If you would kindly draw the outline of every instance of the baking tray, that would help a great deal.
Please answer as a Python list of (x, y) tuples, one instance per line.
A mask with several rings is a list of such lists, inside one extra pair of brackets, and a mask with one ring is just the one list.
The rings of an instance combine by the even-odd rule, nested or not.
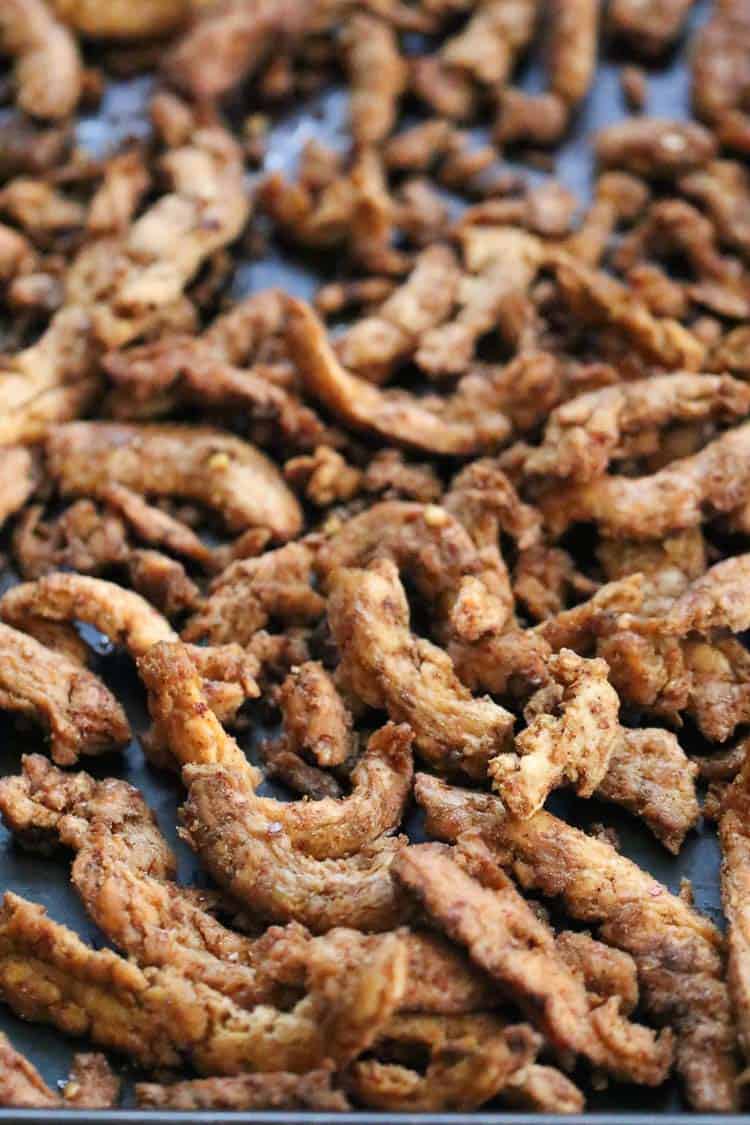
[[(714, 831), (705, 825), (691, 834), (677, 859), (668, 855), (638, 822), (613, 806), (584, 802), (560, 793), (553, 795), (550, 808), (582, 827), (601, 822), (617, 831), (622, 851), (677, 892), (683, 877), (691, 879), (697, 907), (721, 925), (718, 846)], [(130, 1086), (139, 1073), (125, 1064), (118, 1068), (125, 1081), (124, 1109), (109, 1111), (0, 1110), (0, 1124), (63, 1119), (78, 1122), (158, 1122), (307, 1123), (338, 1122), (342, 1125), (366, 1125), (371, 1122), (474, 1125), (553, 1120), (547, 1115), (485, 1111), (468, 1114), (390, 1114), (365, 1111), (334, 1115), (306, 1112), (174, 1112), (133, 1110)], [(102, 935), (89, 920), (69, 883), (69, 857), (38, 858), (17, 848), (0, 825), (0, 893), (8, 888), (46, 907), (53, 918), (70, 926), (95, 947), (105, 945)], [(82, 765), (96, 777), (120, 776), (140, 789), (158, 817), (159, 824), (178, 855), (180, 881), (192, 885), (208, 885), (193, 853), (176, 836), (177, 810), (185, 795), (178, 779), (147, 767), (136, 740), (121, 754), (86, 760)], [(619, 82), (620, 60), (609, 59), (599, 65), (596, 83), (568, 141), (556, 154), (554, 175), (586, 202), (589, 197), (593, 171), (588, 136), (626, 113)], [(690, 1121), (697, 1125), (729, 1119), (684, 1112), (675, 1080), (656, 1090), (611, 1084), (607, 1090), (589, 1094), (586, 1114), (559, 1118), (560, 1122), (614, 1125), (657, 1115), (662, 1125)], [(316, 97), (302, 110), (283, 114), (273, 130), (265, 167), (291, 170), (304, 144), (312, 137), (335, 146), (346, 146), (347, 99), (344, 91), (332, 89)], [(78, 142), (98, 156), (115, 147), (129, 136), (144, 136), (148, 130), (145, 110), (153, 83), (147, 76), (110, 84), (96, 114), (82, 117), (78, 126)], [(310, 298), (319, 282), (335, 275), (329, 264), (293, 257), (273, 242), (261, 260), (239, 260), (230, 294), (236, 298), (275, 284), (303, 298)], [(0, 1027), (53, 1086), (67, 1075), (71, 1057), (82, 1045), (45, 1026), (24, 1023), (0, 1004)], [(146, 701), (131, 660), (88, 627), (83, 631), (96, 653), (93, 666), (125, 706), (136, 735), (147, 727)], [(689, 116), (689, 74), (680, 50), (649, 73), (648, 114), (681, 118)], [(21, 754), (43, 749), (42, 739), (32, 731), (21, 731), (10, 719), (0, 715), (0, 774), (19, 772)], [(544, 74), (533, 59), (520, 79), (529, 91), (542, 88)], [(251, 757), (262, 727), (253, 724), (239, 739)], [(422, 838), (420, 813), (413, 809), (405, 827), (414, 840)], [(709, 5), (705, 0), (694, 7), (691, 22), (693, 29), (705, 19)], [(0, 571), (0, 592), (17, 580), (11, 570)], [(545, 175), (526, 166), (523, 172), (534, 182)], [(683, 740), (701, 745), (699, 737), (686, 729)], [(260, 791), (283, 797), (281, 790), (268, 785)], [(750, 1115), (730, 1115), (732, 1120), (750, 1122)], [(7, 531), (0, 539), (0, 550), (7, 546)]]

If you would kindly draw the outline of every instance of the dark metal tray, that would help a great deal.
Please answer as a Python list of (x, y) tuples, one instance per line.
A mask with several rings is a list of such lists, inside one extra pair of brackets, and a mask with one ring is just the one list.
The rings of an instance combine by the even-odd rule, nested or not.
[[(670, 857), (634, 819), (612, 807), (555, 795), (552, 808), (579, 825), (601, 821), (617, 830), (623, 851), (677, 892), (683, 877), (691, 879), (697, 906), (721, 924), (718, 847), (714, 831), (706, 825), (691, 834), (679, 857)], [(334, 1121), (346, 1125), (365, 1125), (372, 1122), (484, 1125), (551, 1120), (541, 1115), (486, 1111), (470, 1114), (415, 1115), (362, 1112), (337, 1115), (298, 1112), (196, 1113), (133, 1110), (128, 1087), (137, 1072), (126, 1066), (120, 1069), (126, 1081), (125, 1109), (113, 1111), (0, 1110), (0, 1124), (62, 1119), (83, 1122), (185, 1122), (318, 1123)], [(102, 936), (88, 918), (69, 884), (69, 860), (64, 854), (43, 860), (18, 850), (0, 825), (0, 894), (8, 888), (47, 907), (51, 916), (77, 930), (86, 941), (102, 946)], [(142, 790), (179, 857), (179, 881), (196, 886), (207, 882), (192, 853), (176, 837), (176, 814), (185, 794), (178, 780), (149, 768), (136, 741), (123, 754), (88, 760), (83, 766), (97, 777), (119, 775)], [(609, 60), (599, 65), (596, 84), (569, 140), (557, 154), (555, 175), (585, 201), (590, 197), (592, 166), (589, 138), (593, 131), (625, 115), (617, 63)], [(590, 1094), (587, 1114), (558, 1118), (561, 1122), (614, 1125), (658, 1115), (664, 1125), (688, 1121), (701, 1125), (718, 1119), (684, 1113), (675, 1081), (657, 1090), (611, 1084), (607, 1090)], [(340, 90), (319, 97), (302, 111), (286, 114), (273, 130), (266, 166), (275, 168), (292, 166), (306, 140), (314, 136), (328, 143), (346, 144), (346, 97)], [(152, 83), (146, 77), (110, 85), (98, 113), (79, 122), (79, 142), (97, 154), (147, 129), (144, 111)], [(26, 1024), (0, 1005), (0, 1027), (53, 1085), (67, 1075), (70, 1057), (81, 1045), (44, 1026)], [(304, 298), (312, 295), (320, 277), (273, 245), (263, 260), (239, 262), (232, 292), (236, 297), (276, 284)], [(130, 660), (88, 629), (96, 654), (95, 667), (126, 707), (136, 734), (146, 728), (145, 697)], [(649, 73), (648, 114), (674, 117), (689, 116), (689, 75), (680, 52)], [(18, 772), (21, 754), (42, 748), (34, 733), (20, 732), (9, 719), (0, 716), (0, 775)], [(532, 62), (522, 80), (527, 89), (539, 88), (540, 69)], [(421, 837), (420, 816), (413, 812), (407, 827), (414, 839)], [(697, 4), (692, 21), (694, 26), (705, 18), (707, 2)], [(0, 573), (0, 592), (16, 580), (8, 570)], [(251, 729), (241, 740), (250, 752), (254, 736)], [(524, 169), (531, 180), (543, 174)], [(750, 1121), (750, 1116), (736, 1115), (733, 1120)]]

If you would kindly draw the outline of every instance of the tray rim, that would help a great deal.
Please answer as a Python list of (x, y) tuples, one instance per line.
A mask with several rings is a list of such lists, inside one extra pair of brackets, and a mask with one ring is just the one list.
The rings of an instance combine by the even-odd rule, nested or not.
[(730, 1114), (694, 1114), (689, 1111), (660, 1114), (648, 1112), (618, 1112), (558, 1115), (538, 1113), (467, 1112), (463, 1113), (396, 1113), (363, 1111), (359, 1112), (332, 1113), (297, 1111), (179, 1111), (131, 1109), (105, 1110), (43, 1109), (0, 1109), (0, 1125), (22, 1125), (33, 1122), (70, 1121), (78, 1125), (183, 1125), (205, 1125), (209, 1122), (219, 1125), (370, 1125), (527, 1125), (544, 1122), (572, 1125), (623, 1125), (628, 1122), (639, 1125), (657, 1120), (659, 1125), (720, 1125), (725, 1122), (735, 1125), (750, 1125), (750, 1113)]

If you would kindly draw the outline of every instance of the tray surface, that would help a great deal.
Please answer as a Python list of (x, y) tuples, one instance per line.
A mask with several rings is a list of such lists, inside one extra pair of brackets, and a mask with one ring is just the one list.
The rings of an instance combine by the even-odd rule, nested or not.
[[(548, 807), (581, 827), (598, 821), (617, 830), (622, 850), (676, 892), (683, 877), (691, 879), (697, 907), (720, 924), (719, 851), (714, 831), (704, 824), (690, 834), (678, 858), (669, 856), (637, 821), (610, 805), (579, 801), (557, 793)], [(53, 918), (68, 925), (97, 947), (105, 944), (69, 884), (69, 862), (64, 854), (42, 859), (15, 848), (6, 830), (0, 825), (0, 892), (10, 889), (45, 906)], [(176, 837), (176, 814), (185, 792), (177, 780), (148, 767), (136, 741), (122, 754), (86, 760), (85, 768), (96, 777), (119, 776), (141, 789), (179, 858), (179, 881), (193, 885), (209, 884), (193, 853)], [(620, 63), (609, 58), (599, 64), (596, 82), (567, 142), (556, 153), (555, 176), (587, 202), (593, 172), (589, 139), (593, 132), (627, 114), (619, 84)], [(273, 129), (265, 168), (292, 168), (305, 142), (313, 136), (334, 146), (346, 144), (347, 100), (342, 90), (330, 90), (301, 109), (283, 115)], [(126, 137), (148, 133), (145, 109), (152, 85), (148, 77), (110, 84), (97, 114), (83, 117), (78, 124), (78, 142), (97, 156), (119, 145)], [(176, 1113), (133, 1111), (128, 1086), (137, 1073), (130, 1067), (118, 1067), (126, 1081), (125, 1110), (108, 1112), (0, 1110), (0, 1122), (66, 1120), (81, 1122), (107, 1121), (324, 1122), (333, 1118), (313, 1113)], [(588, 1112), (580, 1117), (564, 1117), (559, 1121), (613, 1123), (657, 1113), (664, 1123), (689, 1120), (698, 1124), (719, 1119), (683, 1113), (676, 1082), (656, 1090), (611, 1084), (607, 1090), (588, 1095)], [(313, 294), (322, 276), (273, 244), (263, 260), (238, 262), (231, 295), (237, 298), (274, 284), (305, 299)], [(0, 1005), (0, 1027), (53, 1085), (66, 1076), (71, 1056), (81, 1045), (44, 1026), (26, 1024)], [(97, 652), (93, 666), (123, 703), (136, 733), (145, 729), (147, 719), (143, 692), (130, 659), (110, 646), (108, 641), (89, 628), (85, 634)], [(648, 115), (681, 118), (689, 117), (689, 77), (683, 53), (679, 51), (649, 73)], [(541, 1115), (482, 1112), (472, 1114), (412, 1115), (364, 1112), (337, 1115), (332, 1119), (340, 1123), (394, 1122), (501, 1122), (543, 1120)], [(34, 732), (22, 732), (0, 715), (0, 775), (18, 772), (21, 754), (42, 748)], [(541, 77), (538, 62), (531, 61), (519, 83), (527, 89), (539, 89)], [(406, 826), (412, 839), (422, 839), (420, 814), (413, 812)], [(239, 737), (250, 754), (261, 729), (256, 726)], [(691, 21), (692, 29), (705, 19), (708, 3), (695, 6)], [(7, 568), (0, 573), (0, 593), (17, 579)], [(542, 179), (543, 173), (519, 165), (531, 181)], [(260, 790), (284, 797), (280, 790), (268, 785)]]

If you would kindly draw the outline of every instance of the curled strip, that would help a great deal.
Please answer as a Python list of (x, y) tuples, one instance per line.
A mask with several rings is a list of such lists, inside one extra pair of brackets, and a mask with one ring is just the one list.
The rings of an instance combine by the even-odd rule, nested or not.
[(274, 921), (296, 920), (319, 932), (337, 925), (360, 925), (366, 929), (387, 929), (403, 915), (388, 872), (400, 840), (383, 837), (399, 825), (411, 782), (410, 730), (390, 724), (373, 736), (364, 757), (355, 770), (353, 794), (349, 798), (285, 804), (254, 794), (257, 775), (205, 703), (198, 677), (185, 649), (159, 644), (139, 662), (139, 671), (150, 693), (150, 705), (157, 732), (181, 763), (190, 794), (184, 810), (185, 834), (222, 885)]
[(327, 338), (325, 328), (309, 307), (302, 302), (289, 298), (288, 303), (288, 342), (291, 355), (310, 394), (319, 399), (334, 413), (355, 428), (375, 433), (388, 440), (437, 454), (464, 455), (482, 452), (500, 445), (509, 434), (510, 426), (504, 414), (476, 402), (476, 396), (462, 393), (461, 384), (449, 398), (418, 398), (403, 391), (381, 390), (347, 371), (339, 362)]
[[(407, 573), (421, 595), (434, 604), (438, 612), (437, 631), (442, 634), (455, 628), (452, 614), (468, 579), (475, 579), (481, 587), (484, 629), (492, 622), (503, 625), (512, 609), (506, 570), (499, 551), (499, 531), (493, 526), (491, 506), (497, 508), (503, 496), (499, 489), (489, 489), (481, 495), (487, 500), (487, 513), (481, 513), (481, 503), (470, 503), (475, 497), (457, 481), (445, 501), (453, 506), (453, 512), (437, 505), (425, 505), (403, 501), (385, 501), (346, 521), (336, 534), (323, 543), (317, 555), (316, 566), (326, 586), (331, 589), (340, 568), (367, 566), (374, 558), (392, 558), (401, 572)], [(487, 542), (476, 543), (462, 521), (475, 530), (480, 523), (489, 524)], [(473, 520), (474, 509), (479, 509), (477, 520)]]
[(267, 821), (270, 835), (283, 831), (292, 847), (320, 860), (345, 857), (398, 826), (412, 784), (411, 731), (405, 724), (398, 727), (391, 722), (372, 735), (364, 754), (352, 773), (352, 794), (344, 799), (327, 798), (317, 801), (282, 802), (257, 796), (253, 790), (258, 776), (204, 700), (202, 682), (185, 647), (159, 643), (139, 661), (139, 672), (149, 692), (149, 707), (157, 730), (182, 767), (208, 767), (218, 764), (234, 768), (239, 786), (244, 786), (244, 805), (256, 821)]
[[(637, 569), (643, 571), (643, 603), (615, 619), (598, 642), (598, 651), (610, 665), (611, 681), (623, 699), (675, 723), (680, 721), (680, 712), (686, 711), (710, 741), (725, 741), (748, 714), (750, 667), (746, 650), (737, 638), (724, 635), (724, 629), (709, 629), (711, 620), (724, 624), (731, 619), (742, 624), (744, 600), (741, 577), (743, 556), (707, 571), (706, 544), (698, 527), (668, 537), (660, 543), (609, 540), (601, 544), (598, 553), (607, 572), (617, 574)], [(722, 591), (725, 579), (732, 594), (726, 599)]]
[(499, 1020), (486, 1016), (452, 1019), (401, 1016), (394, 1019), (385, 1030), (384, 1041), (405, 1048), (428, 1047), (429, 1060), (425, 1074), (400, 1065), (383, 1063), (374, 1058), (355, 1062), (347, 1073), (347, 1086), (358, 1101), (377, 1109), (396, 1112), (431, 1112), (477, 1109), (497, 1095), (534, 1060), (539, 1041), (527, 1025), (505, 1025)]
[(295, 849), (284, 830), (269, 833), (269, 819), (253, 809), (245, 787), (236, 775), (223, 766), (189, 766), (182, 771), (190, 791), (183, 813), (184, 835), (216, 880), (234, 896), (268, 919), (282, 921), (297, 920), (315, 932), (325, 932), (335, 926), (343, 925), (374, 931), (388, 930), (406, 918), (406, 910), (391, 878), (390, 867), (404, 840), (386, 837), (361, 848), (357, 854), (341, 859), (318, 860)]
[(405, 1012), (417, 1012), (451, 1016), (484, 1011), (502, 999), (499, 994), (495, 995), (492, 981), (471, 963), (455, 945), (433, 931), (407, 931), (404, 938), (409, 951), (409, 977), (402, 1007)]
[(261, 798), (248, 802), (252, 810), (265, 814), (269, 824), (282, 826), (294, 846), (309, 855), (319, 858), (336, 858), (352, 855), (361, 847), (373, 842), (399, 825), (411, 787), (412, 773), (411, 746), (413, 735), (406, 723), (399, 726), (390, 723), (371, 736), (366, 749), (351, 774), (352, 791), (349, 796), (339, 799), (327, 798), (314, 802), (304, 801), (283, 803)]
[(351, 569), (339, 571), (329, 601), (329, 624), (341, 654), (340, 674), (344, 682), (364, 702), (373, 707), (386, 709), (393, 720), (410, 722), (418, 750), (437, 767), (448, 772), (462, 771), (474, 777), (484, 777), (488, 760), (506, 745), (512, 730), (513, 716), (488, 698), (474, 698), (456, 676), (450, 657), (441, 649), (411, 633), (409, 626), (409, 605), (394, 562), (380, 558), (365, 570)]
[(72, 305), (58, 311), (37, 341), (4, 362), (0, 377), (0, 440), (3, 444), (39, 442), (44, 437), (49, 426), (67, 421), (77, 415), (94, 397), (101, 384), (94, 365), (95, 353), (91, 337), (91, 318), (83, 308)]
[[(22, 775), (0, 779), (0, 809), (4, 822), (19, 843), (33, 851), (47, 851), (61, 844), (76, 851), (72, 874), (74, 884), (90, 916), (112, 943), (142, 966), (173, 967), (192, 980), (202, 981), (244, 1007), (273, 1002), (287, 989), (304, 989), (312, 945), (335, 943), (338, 955), (354, 972), (359, 958), (372, 955), (381, 939), (341, 928), (318, 940), (295, 922), (285, 928), (273, 927), (255, 942), (223, 927), (211, 914), (215, 904), (212, 893), (193, 891), (174, 883), (175, 860), (140, 792), (120, 780), (96, 781), (86, 774), (62, 772), (37, 755), (24, 757)], [(402, 1008), (451, 1015), (480, 1010), (492, 1002), (492, 984), (451, 945), (433, 933), (404, 931), (401, 935), (407, 949), (408, 969)]]
[(355, 323), (342, 338), (338, 351), (341, 361), (347, 369), (373, 382), (382, 383), (388, 380), (398, 362), (410, 359), (418, 348), (423, 335), (446, 319), (452, 309), (461, 274), (454, 254), (447, 246), (437, 245), (428, 248), (419, 255), (412, 271), (404, 283), (391, 294), (375, 312)]
[(73, 849), (72, 882), (90, 917), (113, 944), (141, 966), (171, 967), (193, 982), (202, 982), (246, 1008), (275, 999), (274, 982), (258, 970), (253, 941), (225, 928), (208, 913), (212, 895), (188, 890), (170, 881), (177, 867), (173, 856), (140, 792), (115, 778), (99, 782), (85, 774), (62, 773), (37, 756), (25, 757), (22, 775), (0, 780), (0, 809), (5, 823), (19, 841), (30, 849), (47, 851), (59, 843)]
[(117, 643), (122, 644), (135, 655), (139, 655), (159, 640), (171, 639), (174, 635), (167, 621), (140, 596), (104, 580), (76, 574), (56, 573), (32, 582), (20, 584), (7, 591), (0, 604), (3, 619), (33, 633), (35, 620), (39, 618), (54, 622), (69, 623), (83, 621), (93, 625)]
[(66, 303), (82, 306), (92, 317), (95, 338), (107, 348), (121, 347), (160, 323), (181, 302), (183, 291), (207, 257), (233, 241), (241, 231), (249, 216), (249, 200), (243, 178), (244, 170), (240, 148), (225, 130), (217, 127), (195, 130), (189, 145), (170, 150), (161, 162), (174, 190), (163, 195), (128, 228), (126, 233), (86, 241), (66, 274)]

